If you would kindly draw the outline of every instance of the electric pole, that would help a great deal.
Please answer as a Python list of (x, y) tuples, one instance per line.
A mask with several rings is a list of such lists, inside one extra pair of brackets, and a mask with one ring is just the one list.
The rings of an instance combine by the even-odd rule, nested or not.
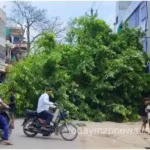
[(90, 17), (97, 16), (98, 14), (97, 9), (95, 13), (94, 12), (93, 8), (91, 8), (91, 15), (88, 15), (87, 12), (85, 14)]
[(112, 25), (114, 25), (114, 33), (116, 33), (116, 22)]
[(93, 8), (91, 8), (91, 16), (93, 16)]

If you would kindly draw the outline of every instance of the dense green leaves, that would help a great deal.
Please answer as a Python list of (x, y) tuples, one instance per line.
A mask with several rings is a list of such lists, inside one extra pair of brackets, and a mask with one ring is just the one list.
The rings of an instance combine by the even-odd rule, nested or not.
[(145, 69), (148, 57), (143, 51), (142, 46), (139, 41), (143, 34), (140, 30), (130, 29), (125, 25), (120, 34), (114, 34), (111, 30), (103, 21), (98, 19), (95, 17), (81, 17), (73, 20), (70, 24), (67, 34), (67, 44), (56, 44), (53, 35), (46, 33), (45, 32), (42, 38), (38, 40), (37, 47), (38, 45), (38, 51), (35, 55), (31, 55), (14, 66), (10, 74), (8, 75), (7, 80), (1, 87), (1, 95), (5, 96), (5, 93), (11, 88), (15, 88), (17, 91), (17, 97), (18, 115), (22, 115), (25, 108), (29, 107), (35, 109), (36, 107), (38, 98), (44, 89), (45, 85), (48, 85), (52, 87), (54, 91), (54, 97), (51, 99), (58, 102), (71, 112), (71, 117), (75, 119), (99, 121), (107, 120), (118, 121), (125, 121), (137, 118), (138, 106), (140, 103), (142, 93), (150, 91), (148, 87), (150, 75), (145, 75), (143, 71)]

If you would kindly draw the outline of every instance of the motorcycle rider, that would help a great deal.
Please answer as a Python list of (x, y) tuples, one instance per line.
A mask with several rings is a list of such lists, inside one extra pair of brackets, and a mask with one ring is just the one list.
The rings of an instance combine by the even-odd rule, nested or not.
[[(0, 113), (0, 125), (1, 129), (3, 129), (4, 133), (4, 135), (3, 139), (5, 144), (8, 145), (13, 145), (11, 144), (13, 143), (9, 142), (8, 137), (9, 139), (9, 130), (7, 121), (5, 120), (5, 116), (4, 118)], [(0, 97), (0, 110), (3, 108), (9, 108), (9, 106), (4, 103)]]
[(46, 128), (49, 127), (50, 122), (52, 121), (53, 115), (53, 114), (49, 112), (49, 107), (54, 108), (55, 108), (57, 107), (53, 104), (55, 103), (50, 102), (49, 94), (50, 95), (52, 94), (52, 90), (50, 88), (46, 88), (45, 91), (40, 97), (38, 101), (37, 112), (41, 118), (44, 118), (42, 119), (46, 120), (41, 129), (45, 130), (49, 130)]

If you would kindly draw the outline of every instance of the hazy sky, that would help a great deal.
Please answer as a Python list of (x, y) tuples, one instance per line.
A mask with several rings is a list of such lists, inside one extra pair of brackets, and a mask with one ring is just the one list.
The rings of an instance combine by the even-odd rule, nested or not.
[[(91, 12), (89, 11), (88, 11), (91, 7), (93, 3), (93, 1), (67, 1), (61, 2), (63, 1), (58, 2), (52, 1), (32, 1), (33, 5), (38, 7), (39, 8), (43, 8), (47, 10), (47, 14), (49, 17), (56, 16), (60, 16), (61, 20), (65, 22), (68, 22), (69, 18), (71, 18), (78, 17), (84, 15), (87, 10), (89, 14)], [(114, 19), (115, 13), (115, 8), (116, 2), (108, 1), (95, 1), (93, 7), (96, 10), (98, 7), (98, 13), (99, 17), (107, 22), (114, 22), (110, 20), (113, 19)], [(8, 14), (10, 9), (12, 5), (10, 1), (0, 1), (0, 7), (4, 6), (5, 4), (6, 8), (5, 9), (7, 14)]]
[[(93, 4), (93, 9), (98, 10), (98, 16), (99, 18), (104, 20), (105, 21), (113, 28), (113, 24), (115, 19), (115, 12), (116, 2), (114, 1), (94, 1), (59, 1), (61, 2), (55, 1), (32, 1), (32, 4), (37, 7), (39, 8), (43, 8), (47, 10), (47, 15), (48, 17), (59, 16), (62, 22), (66, 23), (68, 22), (70, 18), (78, 17), (86, 14), (85, 13), (86, 11), (89, 15), (90, 13), (90, 9)], [(10, 10), (12, 6), (12, 2), (10, 1), (0, 1), (0, 7), (6, 6), (5, 7), (5, 9), (4, 9), (7, 15), (10, 13)]]

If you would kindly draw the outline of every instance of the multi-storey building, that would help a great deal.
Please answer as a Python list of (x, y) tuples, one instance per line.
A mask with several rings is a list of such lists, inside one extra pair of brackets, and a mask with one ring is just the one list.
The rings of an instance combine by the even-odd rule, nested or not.
[(27, 52), (27, 44), (24, 40), (23, 33), (25, 32), (19, 28), (15, 28), (11, 27), (9, 28), (7, 28), (7, 37), (6, 37), (8, 41), (14, 45), (14, 46), (13, 50), (12, 48), (10, 52), (8, 49), (7, 54), (7, 59), (15, 60), (15, 61), (20, 59), (21, 58), (26, 56)]
[(124, 22), (127, 22), (130, 28), (134, 27), (141, 28), (145, 33), (145, 38), (144, 36), (142, 40), (141, 38), (142, 45), (143, 43), (144, 51), (147, 52), (149, 55), (150, 53), (150, 1), (118, 1), (116, 5), (116, 23), (117, 31), (119, 32), (121, 27)]
[(6, 27), (6, 15), (4, 11), (0, 8), (0, 70), (3, 71), (5, 67), (4, 68), (6, 57), (6, 51), (5, 47), (6, 41), (6, 37), (5, 33)]
[(6, 29), (6, 15), (4, 11), (0, 8), (0, 83), (3, 82), (5, 76), (5, 72), (6, 64), (5, 66), (6, 56), (6, 51), (5, 47), (6, 41), (6, 37), (5, 33)]

